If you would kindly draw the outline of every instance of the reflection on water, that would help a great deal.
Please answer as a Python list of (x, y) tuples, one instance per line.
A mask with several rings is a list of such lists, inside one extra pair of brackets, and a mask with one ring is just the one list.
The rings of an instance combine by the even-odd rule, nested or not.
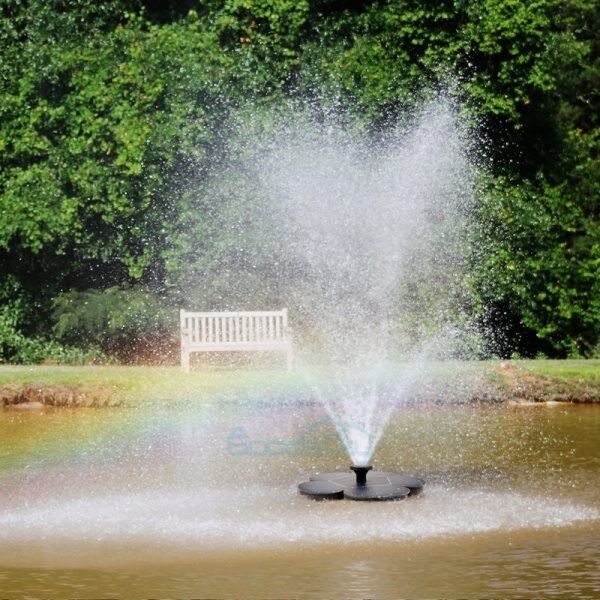
[[(600, 410), (594, 407), (426, 407), (397, 410), (376, 454), (376, 466), (424, 475), (429, 482), (422, 497), (391, 503), (314, 502), (297, 494), (295, 486), (308, 472), (346, 466), (348, 460), (319, 407), (230, 404), (197, 406), (192, 404), (152, 410), (89, 410), (1, 411), (0, 496), (0, 596), (90, 597), (209, 596), (329, 597), (333, 595), (392, 597), (564, 596), (587, 597), (600, 588), (600, 553), (596, 541), (600, 532), (600, 453), (597, 447)], [(244, 452), (231, 452), (231, 434), (243, 430)]]

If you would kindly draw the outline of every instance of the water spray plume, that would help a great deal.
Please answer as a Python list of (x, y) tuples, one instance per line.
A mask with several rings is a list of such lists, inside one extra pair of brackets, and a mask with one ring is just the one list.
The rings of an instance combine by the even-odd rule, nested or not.
[(273, 139), (270, 150), (256, 166), (284, 241), (283, 279), (293, 283), (287, 293), (295, 299), (296, 311), (317, 335), (311, 339), (317, 358), (307, 370), (313, 377), (315, 390), (335, 424), (354, 464), (368, 464), (395, 403), (403, 401), (418, 378), (421, 365), (445, 344), (451, 353), (460, 334), (450, 341), (448, 331), (468, 322), (459, 304), (468, 245), (466, 241), (475, 170), (470, 159), (470, 141), (453, 105), (446, 100), (436, 100), (414, 115), (409, 125), (392, 127), (376, 139), (344, 127), (333, 116), (326, 123), (291, 125)]
[[(337, 108), (287, 111), (284, 116), (245, 115), (239, 119), (239, 131), (229, 139), (228, 168), (219, 168), (211, 186), (211, 211), (218, 210), (220, 228), (230, 232), (229, 248), (219, 245), (219, 279), (224, 282), (215, 304), (249, 305), (249, 299), (290, 307), (297, 343), (303, 353), (300, 363), (334, 423), (354, 465), (368, 465), (394, 406), (407, 399), (418, 380), (423, 366), (435, 355), (452, 356), (471, 331), (466, 310), (465, 264), (469, 251), (470, 214), (476, 170), (471, 159), (471, 137), (454, 104), (446, 98), (439, 98), (374, 135), (355, 125)], [(221, 202), (214, 201), (216, 189)]]

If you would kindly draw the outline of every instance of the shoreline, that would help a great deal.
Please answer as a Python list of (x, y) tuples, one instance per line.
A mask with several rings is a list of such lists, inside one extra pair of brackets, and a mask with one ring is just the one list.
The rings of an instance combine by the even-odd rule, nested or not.
[[(0, 407), (27, 409), (48, 407), (85, 408), (106, 408), (124, 406), (141, 406), (153, 403), (191, 402), (210, 398), (225, 402), (241, 398), (256, 403), (313, 402), (315, 397), (301, 372), (288, 373), (279, 369), (222, 369), (206, 366), (191, 373), (182, 373), (178, 367), (128, 366), (89, 366), (75, 367), (42, 365), (38, 366), (0, 366)], [(583, 361), (500, 361), (432, 363), (423, 377), (423, 383), (407, 404), (490, 404), (505, 403), (511, 406), (574, 404), (600, 404), (600, 360)]]

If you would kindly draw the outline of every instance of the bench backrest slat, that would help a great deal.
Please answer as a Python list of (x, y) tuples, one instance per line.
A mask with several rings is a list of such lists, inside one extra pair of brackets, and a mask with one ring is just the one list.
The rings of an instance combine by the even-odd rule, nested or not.
[(201, 312), (193, 312), (181, 311), (181, 329), (188, 337), (190, 343), (198, 345), (209, 344), (231, 344), (283, 342), (287, 340), (287, 309), (279, 311)]

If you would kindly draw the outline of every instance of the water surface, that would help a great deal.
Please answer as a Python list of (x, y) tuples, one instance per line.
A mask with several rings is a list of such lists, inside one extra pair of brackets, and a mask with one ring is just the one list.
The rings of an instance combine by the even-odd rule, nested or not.
[(423, 475), (428, 482), (423, 496), (393, 503), (315, 502), (297, 495), (296, 484), (313, 471), (345, 467), (348, 461), (323, 410), (317, 405), (217, 401), (154, 406), (142, 409), (0, 410), (0, 596), (15, 597), (288, 597), (478, 597), (591, 596), (600, 594), (600, 493), (599, 408), (579, 406), (469, 406), (415, 407), (396, 409), (375, 456), (375, 466)]

